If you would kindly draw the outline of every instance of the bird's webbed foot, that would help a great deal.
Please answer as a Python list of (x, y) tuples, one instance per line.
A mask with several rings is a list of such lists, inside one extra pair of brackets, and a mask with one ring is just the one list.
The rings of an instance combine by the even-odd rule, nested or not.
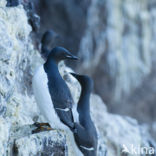
[(50, 125), (48, 124), (50, 123), (41, 123), (35, 122), (34, 125), (36, 128), (36, 129), (32, 131), (32, 134), (41, 132), (46, 131), (50, 131), (55, 129), (52, 129)]
[(43, 123), (36, 122), (33, 124), (37, 127), (41, 127), (44, 126), (51, 128), (50, 124), (48, 123)]

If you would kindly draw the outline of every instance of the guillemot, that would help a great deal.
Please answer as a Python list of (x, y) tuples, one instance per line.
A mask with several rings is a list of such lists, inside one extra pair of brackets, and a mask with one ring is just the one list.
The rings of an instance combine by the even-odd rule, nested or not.
[(70, 53), (69, 51), (64, 48), (60, 47), (54, 47), (48, 56), (46, 61), (45, 64), (41, 65), (36, 72), (33, 77), (32, 86), (33, 84), (33, 90), (38, 106), (39, 107), (41, 112), (47, 120), (50, 125), (53, 129), (60, 129), (65, 130), (69, 129), (74, 132), (76, 130), (74, 126), (74, 121), (72, 111), (73, 100), (69, 89), (67, 85), (60, 75), (58, 68), (58, 63), (62, 60), (67, 60), (65, 59), (72, 60), (77, 60), (78, 58)]
[(81, 86), (81, 93), (79, 101), (78, 100), (77, 110), (79, 114), (79, 123), (75, 123), (75, 128), (77, 129), (77, 133), (74, 133), (74, 135), (76, 143), (80, 150), (84, 155), (85, 156), (96, 156), (97, 154), (97, 145), (98, 141), (97, 136), (97, 132), (93, 122), (90, 115), (90, 101), (89, 103), (91, 93), (93, 86), (93, 82), (91, 78), (87, 76), (83, 75), (79, 75), (74, 73), (71, 73), (79, 82)]
[(51, 51), (52, 43), (54, 46), (54, 43), (56, 39), (58, 36), (53, 30), (47, 30), (43, 35), (41, 41), (41, 56), (42, 56), (44, 60), (46, 60), (48, 56)]

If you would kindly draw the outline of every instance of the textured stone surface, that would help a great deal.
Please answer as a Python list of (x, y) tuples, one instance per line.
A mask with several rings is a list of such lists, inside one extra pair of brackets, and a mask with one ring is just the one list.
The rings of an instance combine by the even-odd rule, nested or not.
[[(120, 98), (132, 92), (132, 90), (140, 85), (145, 76), (149, 74), (151, 70), (151, 57), (150, 44), (151, 36), (152, 32), (150, 24), (150, 14), (147, 7), (147, 1), (133, 1), (129, 0), (123, 1), (119, 0), (115, 1), (111, 0), (105, 1), (97, 0), (93, 0), (88, 12), (88, 19), (87, 17), (88, 26), (85, 34), (81, 41), (80, 48), (80, 52), (84, 61), (84, 70), (90, 70), (91, 74), (95, 77), (96, 81), (96, 91), (102, 95), (106, 99), (113, 102), (115, 100), (120, 102)], [(101, 83), (105, 84), (101, 88)], [(97, 69), (99, 69), (97, 73)]]
[[(46, 122), (44, 118), (39, 111), (34, 98), (31, 87), (32, 76), (35, 68), (42, 63), (42, 61), (37, 51), (33, 47), (30, 36), (31, 28), (28, 24), (26, 13), (21, 5), (15, 8), (5, 8), (6, 2), (5, 0), (0, 0), (0, 37), (1, 35), (0, 45), (0, 96), (0, 156), (26, 156), (31, 155), (36, 156), (43, 155), (47, 156), (56, 155), (64, 156), (65, 155), (74, 156), (72, 147), (66, 132), (58, 131), (44, 132), (32, 135), (31, 133), (34, 128), (32, 124), (36, 121), (42, 122)], [(98, 156), (103, 156), (107, 153), (108, 156), (121, 156), (122, 144), (128, 145), (132, 144), (140, 146), (149, 146), (149, 141), (152, 140), (145, 130), (144, 135), (142, 135), (142, 131), (136, 120), (130, 118), (108, 113), (105, 105), (99, 96), (95, 95), (92, 95), (91, 100), (91, 114), (98, 131), (99, 141)], [(67, 73), (72, 70), (66, 67), (63, 63), (60, 66), (60, 71), (62, 75), (67, 82), (72, 93), (75, 102), (76, 104), (80, 94), (80, 87), (77, 81), (70, 75)]]
[(43, 132), (39, 134), (35, 134), (28, 137), (24, 137), (20, 139), (18, 139), (15, 143), (16, 147), (18, 150), (18, 155), (23, 156), (33, 155), (34, 156), (52, 156), (50, 155), (59, 156), (63, 156), (67, 155), (67, 147), (65, 135), (60, 134), (62, 133), (52, 131), (54, 132), (49, 132), (49, 134), (46, 133), (48, 132)]
[[(28, 126), (24, 125), (30, 125), (34, 123), (33, 119), (39, 116), (42, 118), (37, 107), (34, 99), (32, 95), (31, 82), (32, 72), (37, 64), (37, 59), (39, 64), (41, 61), (38, 56), (38, 52), (34, 50), (33, 46), (29, 37), (29, 35), (32, 29), (28, 24), (26, 14), (22, 6), (19, 6), (15, 8), (5, 8), (6, 2), (5, 0), (0, 0), (0, 34), (1, 38), (0, 45), (0, 74), (1, 72), (0, 81), (0, 141), (0, 156), (10, 156), (15, 153), (13, 153), (13, 145), (14, 139), (16, 140), (15, 145), (17, 142), (17, 148), (20, 156), (27, 156), (31, 154), (38, 154), (34, 152), (40, 152), (40, 147), (36, 148), (36, 147), (40, 142), (44, 143), (46, 138), (50, 141), (56, 144), (55, 146), (51, 145), (48, 147), (53, 146), (53, 149), (57, 150), (59, 146), (62, 147), (62, 153), (64, 147), (66, 150), (65, 139), (65, 134), (62, 138), (54, 132), (50, 132), (54, 135), (52, 135), (48, 132), (45, 132), (45, 138), (42, 134), (30, 136), (32, 129)], [(51, 152), (47, 147), (47, 144), (44, 144), (42, 153), (45, 150)], [(19, 128), (19, 131), (15, 130)], [(51, 136), (55, 137), (51, 139)]]

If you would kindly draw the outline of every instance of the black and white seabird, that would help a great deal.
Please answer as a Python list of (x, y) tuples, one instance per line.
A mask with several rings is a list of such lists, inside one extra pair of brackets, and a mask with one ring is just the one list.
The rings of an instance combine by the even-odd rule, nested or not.
[(52, 44), (54, 44), (54, 40), (59, 36), (52, 30), (47, 30), (43, 35), (41, 41), (41, 56), (42, 56), (44, 60), (46, 60), (48, 56), (51, 51)]
[(93, 86), (93, 82), (91, 78), (87, 76), (83, 75), (79, 75), (74, 73), (71, 73), (79, 82), (81, 86), (81, 93), (80, 98), (78, 102), (77, 109), (79, 116), (79, 123), (75, 123), (75, 128), (77, 129), (77, 133), (74, 133), (75, 140), (80, 150), (84, 155), (85, 156), (96, 156), (97, 154), (97, 145), (98, 141), (97, 136), (97, 132), (93, 122), (90, 115), (90, 97), (92, 90)]
[(38, 68), (38, 69), (34, 75), (32, 84), (34, 93), (38, 106), (39, 107), (41, 112), (46, 118), (50, 125), (53, 129), (60, 129), (65, 130), (69, 129), (74, 132), (75, 131), (74, 122), (72, 111), (73, 100), (69, 89), (67, 85), (60, 75), (58, 68), (58, 63), (62, 60), (67, 60), (65, 59), (72, 60), (77, 60), (78, 58), (70, 53), (69, 51), (64, 48), (60, 47), (57, 47), (53, 49), (52, 50), (48, 56), (46, 61), (45, 64)]

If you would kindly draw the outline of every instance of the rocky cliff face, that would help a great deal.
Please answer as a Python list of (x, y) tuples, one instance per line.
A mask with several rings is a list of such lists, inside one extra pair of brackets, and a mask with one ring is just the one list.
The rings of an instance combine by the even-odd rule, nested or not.
[[(83, 37), (80, 43), (80, 48), (79, 52), (83, 60), (83, 64), (84, 68), (81, 70), (88, 71), (92, 74), (95, 80), (96, 85), (96, 92), (102, 96), (104, 100), (113, 105), (109, 106), (109, 108), (114, 111), (119, 113), (132, 115), (142, 121), (146, 121), (147, 122), (151, 120), (150, 116), (150, 111), (153, 107), (152, 100), (154, 104), (155, 98), (150, 98), (152, 94), (155, 94), (152, 85), (154, 82), (152, 76), (147, 76), (151, 73), (155, 76), (155, 71), (152, 67), (154, 61), (155, 54), (154, 50), (155, 48), (155, 30), (153, 29), (155, 26), (155, 19), (156, 15), (154, 2), (150, 2), (146, 0), (142, 1), (133, 1), (129, 0), (123, 1), (119, 0), (115, 1), (108, 0), (108, 1), (93, 0), (88, 11), (87, 22), (87, 28)], [(149, 108), (145, 111), (147, 103), (150, 103)], [(140, 110), (144, 110), (144, 116), (140, 114)], [(123, 108), (122, 110), (118, 110), (119, 106)], [(138, 88), (135, 92), (133, 91)], [(144, 97), (143, 99), (140, 97)]]
[[(26, 156), (30, 155), (37, 156), (50, 156), (54, 155), (58, 156), (74, 156), (72, 147), (65, 132), (56, 130), (49, 132), (44, 132), (36, 134), (31, 134), (34, 127), (33, 123), (36, 121), (42, 122), (46, 122), (39, 110), (35, 101), (31, 87), (32, 76), (35, 68), (42, 63), (39, 53), (34, 48), (30, 36), (31, 29), (25, 12), (22, 6), (20, 6), (13, 8), (6, 8), (6, 0), (0, 0), (0, 38), (1, 36), (0, 45), (0, 74), (1, 72), (0, 81), (0, 152), (0, 156)], [(143, 132), (137, 122), (137, 121), (128, 117), (124, 117), (108, 113), (105, 105), (99, 96), (95, 95), (92, 95), (91, 100), (91, 114), (97, 128), (99, 139), (98, 156), (118, 156), (123, 155), (121, 152), (124, 144), (127, 146), (131, 145), (145, 147), (154, 146), (152, 139), (148, 136), (148, 132)], [(67, 73), (72, 70), (63, 65), (65, 64), (60, 64), (60, 71), (62, 75), (67, 82), (72, 92), (73, 97), (76, 103), (79, 97), (80, 91), (80, 87), (77, 81)], [(127, 155), (135, 155), (130, 153)]]
[[(132, 89), (137, 87), (142, 81), (144, 76), (150, 73), (151, 67), (151, 59), (150, 44), (151, 36), (152, 32), (150, 26), (150, 17), (147, 6), (147, 1), (132, 1), (128, 0), (124, 1), (119, 0), (115, 1), (104, 1), (96, 0), (92, 2), (88, 12), (87, 25), (88, 26), (84, 36), (81, 41), (80, 48), (80, 52), (84, 60), (84, 67), (87, 71), (89, 69), (98, 80), (99, 78), (95, 75), (101, 73), (99, 76), (106, 74), (108, 75), (108, 81), (110, 81), (112, 87), (108, 87), (112, 92), (107, 91), (107, 95), (108, 94), (112, 93), (111, 100), (116, 99), (116, 101), (126, 94), (130, 93)], [(104, 88), (98, 87), (102, 84), (97, 84), (96, 90), (106, 90), (104, 84)], [(103, 75), (100, 81), (95, 81), (102, 83), (107, 85), (103, 79)], [(101, 71), (96, 72), (97, 67)], [(104, 91), (97, 91), (102, 93)]]

